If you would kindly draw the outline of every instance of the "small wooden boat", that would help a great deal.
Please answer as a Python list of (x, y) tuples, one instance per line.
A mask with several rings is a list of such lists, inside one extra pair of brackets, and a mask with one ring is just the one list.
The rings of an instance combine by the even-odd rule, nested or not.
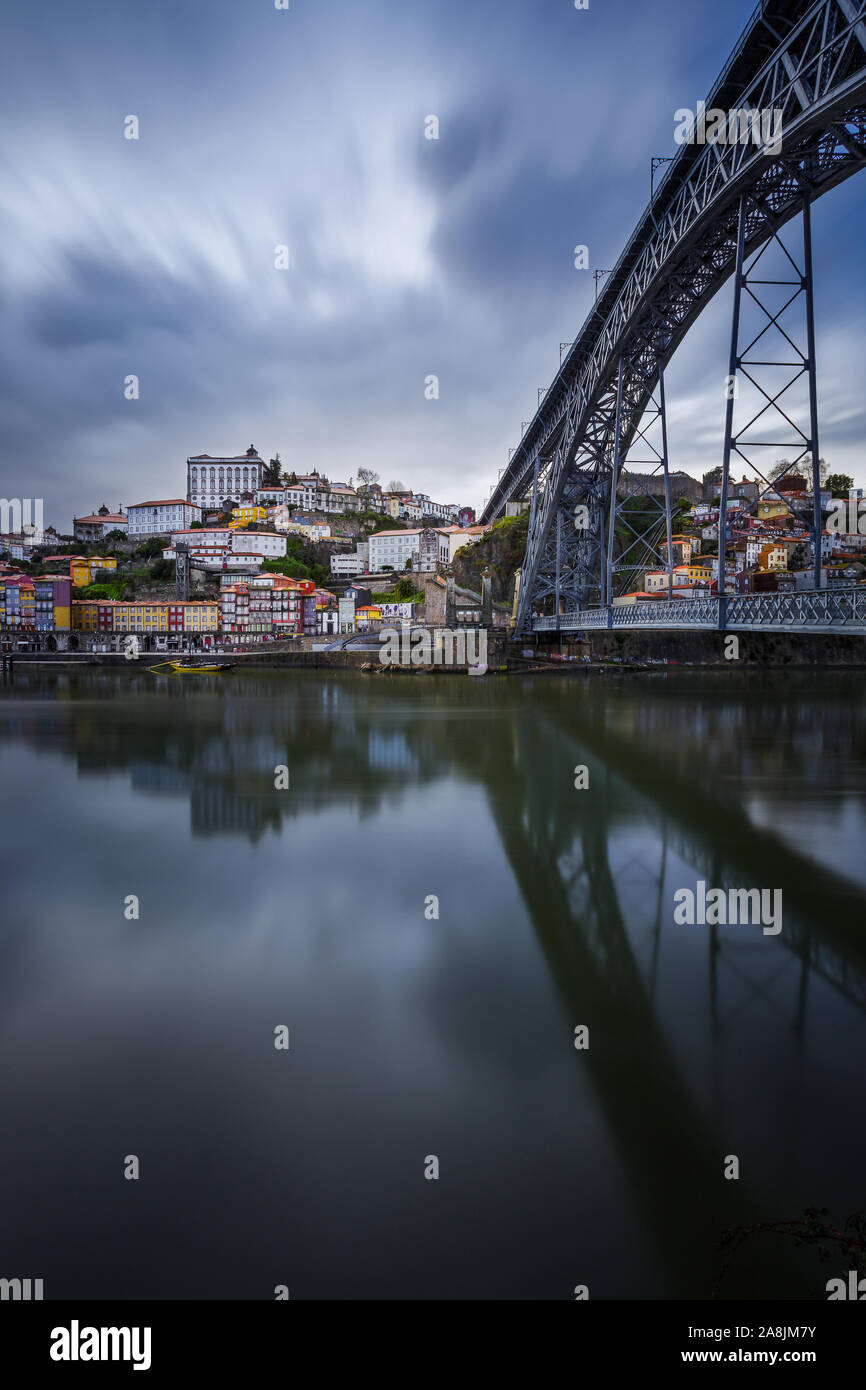
[(215, 663), (187, 664), (177, 661), (170, 661), (168, 664), (175, 673), (184, 674), (217, 674), (232, 668), (233, 663)]
[(150, 667), (151, 671), (156, 671), (161, 667), (168, 666), (175, 674), (217, 674), (232, 669), (234, 664), (229, 662), (219, 663), (186, 663), (174, 660), (165, 661)]

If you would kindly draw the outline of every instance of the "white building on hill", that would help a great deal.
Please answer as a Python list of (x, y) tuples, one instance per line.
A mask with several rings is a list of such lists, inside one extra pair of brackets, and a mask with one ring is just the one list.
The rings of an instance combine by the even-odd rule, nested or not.
[(449, 545), (448, 536), (437, 530), (423, 530), (419, 528), (377, 532), (369, 537), (369, 569), (373, 574), (387, 567), (397, 570), (405, 570), (410, 559), (413, 569), (434, 570), (437, 564), (447, 565), (449, 560)]
[(204, 509), (218, 508), (225, 498), (238, 503), (244, 494), (258, 492), (261, 488), (265, 464), (252, 445), (244, 455), (216, 457), (207, 455), (191, 456), (187, 459), (188, 481), (187, 496), (190, 502)]
[(153, 500), (129, 506), (127, 510), (128, 535), (129, 539), (146, 539), (150, 537), (169, 534), (174, 531), (190, 526), (192, 522), (200, 519), (201, 507), (184, 499), (171, 499)]

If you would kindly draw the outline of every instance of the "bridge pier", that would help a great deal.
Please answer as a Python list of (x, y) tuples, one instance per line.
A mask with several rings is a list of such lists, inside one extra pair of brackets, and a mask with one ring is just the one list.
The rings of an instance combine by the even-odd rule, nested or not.
[[(802, 197), (798, 214), (802, 229), (802, 252), (798, 264), (797, 251), (783, 240), (780, 229), (754, 198), (744, 194), (739, 199), (733, 297), (718, 530), (718, 596), (725, 593), (724, 557), (728, 533), (727, 510), (731, 453), (744, 460), (768, 489), (809, 460), (812, 479), (812, 515), (798, 510), (791, 495), (787, 504), (811, 535), (813, 544), (813, 583), (816, 590), (821, 588), (821, 492), (818, 424), (810, 192)], [(779, 401), (803, 373), (808, 378), (808, 427), (799, 426)], [(759, 393), (760, 408), (735, 433), (734, 422), (740, 375)], [(793, 431), (793, 441), (756, 439), (749, 433), (767, 413), (772, 422), (774, 413)], [(763, 449), (796, 452), (785, 471), (770, 482), (755, 457), (765, 466)], [(796, 342), (793, 325), (782, 326), (780, 319), (803, 296), (803, 320), (800, 331), (805, 336), (805, 348)], [(771, 279), (764, 257), (774, 248), (781, 249), (784, 279)], [(750, 307), (757, 309), (761, 330), (755, 333), (753, 324), (743, 333), (741, 317), (745, 290)], [(767, 292), (779, 287), (792, 291), (781, 309), (765, 303)], [(757, 507), (762, 495), (759, 487), (758, 495), (741, 509), (747, 514)], [(757, 238), (758, 244), (747, 257), (746, 243)], [(793, 373), (779, 383), (779, 367)], [(776, 338), (777, 359), (772, 358)]]

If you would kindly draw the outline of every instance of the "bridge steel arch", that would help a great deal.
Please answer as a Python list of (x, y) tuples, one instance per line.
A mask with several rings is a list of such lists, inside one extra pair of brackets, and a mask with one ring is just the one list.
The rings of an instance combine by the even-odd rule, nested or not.
[[(509, 501), (530, 499), (530, 526), (520, 588), (516, 632), (528, 627), (534, 611), (553, 601), (556, 612), (611, 600), (605, 589), (605, 554), (616, 507), (614, 477), (618, 477), (648, 404), (654, 401), (665, 367), (695, 320), (739, 264), (816, 199), (866, 165), (866, 0), (761, 0), (706, 101), (706, 110), (781, 111), (781, 140), (778, 150), (744, 143), (682, 145), (637, 226), (482, 512), (483, 522), (502, 516)], [(588, 525), (575, 529), (575, 507), (587, 507)]]

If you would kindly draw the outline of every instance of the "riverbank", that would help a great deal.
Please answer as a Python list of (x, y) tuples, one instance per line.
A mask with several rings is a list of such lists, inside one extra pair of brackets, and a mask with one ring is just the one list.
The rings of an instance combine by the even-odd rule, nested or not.
[[(501, 628), (487, 633), (487, 674), (594, 672), (615, 669), (650, 672), (673, 667), (700, 668), (866, 668), (866, 637), (843, 633), (787, 633), (627, 630), (591, 632), (584, 641), (567, 634), (548, 634), (517, 643)], [(467, 674), (472, 668), (465, 662), (446, 665), (386, 666), (379, 662), (377, 649), (347, 646), (335, 649), (326, 640), (308, 638), (278, 649), (270, 646), (243, 652), (199, 653), (200, 660), (213, 659), (232, 663), (236, 669), (335, 670), (412, 674)], [(174, 653), (156, 652), (144, 654), (129, 662), (122, 653), (57, 651), (12, 653), (13, 666), (88, 667), (134, 670), (163, 665)]]

